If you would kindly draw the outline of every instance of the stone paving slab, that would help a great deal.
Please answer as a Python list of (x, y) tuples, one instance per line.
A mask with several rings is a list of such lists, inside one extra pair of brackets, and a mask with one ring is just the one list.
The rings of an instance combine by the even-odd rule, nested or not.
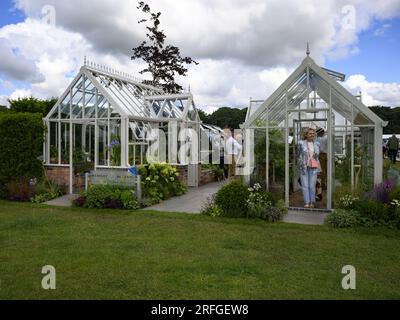
[(45, 204), (55, 206), (67, 207), (71, 207), (72, 205), (72, 201), (78, 197), (79, 197), (79, 195), (73, 194), (67, 194), (69, 195), (64, 195), (58, 198), (45, 202), (43, 203)]
[(214, 182), (195, 188), (189, 188), (187, 193), (181, 196), (171, 198), (160, 203), (146, 208), (143, 210), (155, 210), (167, 212), (177, 212), (196, 213), (200, 213), (202, 207), (206, 201), (208, 197), (217, 192), (226, 182)]
[(323, 225), (325, 219), (329, 213), (323, 212), (304, 211), (304, 210), (300, 211), (294, 210), (289, 210), (287, 214), (285, 215), (284, 216), (283, 221), (286, 222), (291, 223), (295, 223), (309, 225)]

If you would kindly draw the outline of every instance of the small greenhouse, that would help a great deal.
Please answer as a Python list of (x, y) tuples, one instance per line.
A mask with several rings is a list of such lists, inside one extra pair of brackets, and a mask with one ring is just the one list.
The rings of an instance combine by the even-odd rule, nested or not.
[[(140, 80), (126, 73), (120, 72), (85, 60), (85, 64), (44, 120), (47, 130), (44, 146), (44, 160), (48, 171), (56, 171), (53, 175), (60, 179), (56, 182), (68, 185), (70, 193), (75, 192), (77, 173), (92, 170), (123, 169), (124, 171), (131, 166), (145, 164), (147, 160), (146, 155), (153, 142), (157, 140), (157, 149), (150, 153), (154, 160), (188, 167), (188, 186), (198, 185), (198, 171), (197, 164), (211, 152), (210, 142), (213, 136), (219, 135), (221, 130), (215, 126), (202, 126), (191, 92), (170, 94), (146, 81)], [(196, 135), (201, 138), (195, 140)]]
[(382, 154), (382, 129), (387, 123), (382, 120), (358, 99), (346, 90), (339, 82), (344, 81), (345, 75), (318, 66), (308, 54), (301, 64), (266, 101), (252, 101), (242, 128), (247, 136), (253, 142), (248, 152), (250, 170), (247, 178), (250, 183), (260, 182), (267, 190), (275, 192), (284, 199), (288, 207), (303, 207), (296, 152), (297, 142), (301, 139), (305, 128), (324, 128), (327, 135), (327, 151), (326, 188), (323, 192), (322, 208), (329, 209), (333, 207), (333, 195), (338, 188), (345, 186), (361, 188), (367, 190), (382, 180), (383, 159)]

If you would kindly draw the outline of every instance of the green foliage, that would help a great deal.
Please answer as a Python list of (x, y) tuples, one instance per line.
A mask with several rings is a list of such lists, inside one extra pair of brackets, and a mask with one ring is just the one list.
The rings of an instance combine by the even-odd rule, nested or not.
[(135, 209), (140, 208), (136, 198), (134, 191), (126, 187), (117, 186), (113, 185), (92, 185), (87, 192), (82, 195), (79, 200), (75, 200), (75, 205), (81, 206), (83, 201), (84, 202), (83, 206), (90, 208), (114, 208)]
[(230, 183), (222, 187), (217, 193), (215, 200), (215, 204), (222, 210), (223, 216), (230, 217), (247, 217), (247, 200), (249, 196), (250, 192), (246, 186), (239, 180), (235, 180)]
[(251, 188), (249, 188), (250, 193), (247, 202), (247, 216), (251, 218), (259, 218), (271, 222), (279, 221), (287, 211), (284, 204), (284, 201), (277, 201), (275, 195), (269, 192), (264, 192), (261, 188), (261, 184), (256, 184)]
[(166, 163), (151, 163), (153, 164), (139, 166), (138, 170), (141, 177), (142, 185), (142, 189), (144, 196), (146, 205), (151, 205), (174, 196), (178, 196), (183, 194), (188, 190), (178, 179), (179, 174), (176, 168)]
[(200, 109), (196, 110), (198, 111), (198, 114), (201, 121), (205, 123), (209, 123), (207, 121), (207, 119), (209, 115), (207, 113)]
[(393, 108), (389, 107), (381, 106), (374, 106), (369, 108), (383, 120), (389, 122), (387, 126), (383, 128), (383, 134), (389, 134), (396, 133), (400, 132), (400, 107)]
[(381, 224), (390, 221), (389, 211), (388, 213), (388, 207), (382, 203), (378, 201), (369, 199), (363, 199), (355, 202), (354, 209), (355, 211), (359, 212), (360, 215), (364, 222), (372, 222), (375, 224)]
[(42, 203), (56, 198), (62, 195), (62, 193), (59, 187), (50, 181), (46, 179), (42, 179), (41, 181), (37, 183), (34, 187), (34, 191), (35, 195), (29, 200), (34, 203)]
[(27, 113), (41, 113), (42, 117), (46, 116), (53, 106), (56, 104), (57, 100), (58, 99), (54, 98), (47, 100), (42, 100), (32, 97), (26, 97), (24, 98), (20, 98), (16, 100), (10, 100), (10, 111), (20, 113), (22, 112)]
[(283, 215), (287, 213), (287, 209), (285, 207), (277, 206), (270, 206), (266, 207), (262, 214), (260, 218), (267, 221), (268, 222), (276, 222), (282, 220), (283, 216)]
[(352, 209), (353, 207), (350, 208), (346, 207), (346, 205), (342, 203), (344, 199), (355, 198), (361, 199), (363, 197), (364, 193), (361, 189), (357, 188), (352, 188), (349, 184), (345, 184), (345, 185), (335, 187), (334, 194), (334, 202), (335, 208), (348, 209)]
[(43, 166), (41, 161), (37, 159), (42, 153), (44, 130), (41, 114), (19, 113), (0, 113), (0, 196), (5, 196), (6, 192), (5, 188), (6, 184), (12, 181), (17, 181), (22, 178), (28, 180), (33, 177), (40, 178), (43, 173)]
[(110, 155), (111, 165), (114, 166), (120, 166), (121, 164), (121, 146), (120, 139), (118, 135), (112, 135), (111, 138), (111, 142), (109, 146), (108, 146), (110, 150)]
[[(76, 175), (79, 174), (83, 174), (87, 172), (89, 172), (94, 169), (94, 164), (90, 161), (86, 160), (88, 159), (88, 155), (80, 148), (75, 148), (73, 152), (73, 156), (74, 172)], [(52, 150), (50, 149), (51, 158), (52, 156)], [(55, 157), (57, 157), (56, 154)]]
[(221, 107), (209, 115), (202, 115), (203, 117), (202, 122), (218, 126), (223, 128), (227, 125), (235, 129), (238, 129), (240, 124), (244, 123), (247, 111), (247, 108), (242, 109), (226, 107)]
[(338, 209), (328, 215), (325, 221), (326, 224), (336, 228), (347, 228), (357, 226), (358, 222), (359, 213), (353, 210), (350, 210)]
[(251, 187), (247, 189), (250, 191), (247, 201), (247, 217), (260, 218), (264, 215), (267, 208), (275, 205), (276, 201), (275, 197), (272, 193), (263, 191), (261, 186), (258, 182)]
[(223, 211), (215, 204), (215, 194), (213, 194), (213, 195), (207, 198), (207, 200), (203, 206), (202, 205), (201, 212), (199, 213), (206, 215), (214, 217), (222, 216), (223, 215)]
[(390, 193), (390, 199), (393, 200), (400, 200), (400, 187), (396, 186), (398, 187), (394, 187)]
[(120, 199), (122, 203), (123, 208), (126, 209), (138, 209), (139, 207), (138, 200), (137, 202), (136, 196), (134, 190), (123, 190), (120, 195)]
[(11, 110), (5, 106), (1, 105), (0, 106), (0, 113), (4, 112), (8, 112)]
[(178, 47), (170, 45), (165, 45), (165, 40), (166, 36), (163, 30), (160, 30), (160, 20), (161, 12), (155, 13), (151, 12), (149, 5), (140, 0), (138, 8), (144, 13), (149, 15), (149, 19), (143, 19), (137, 22), (141, 23), (150, 20), (152, 24), (151, 26), (146, 26), (147, 31), (146, 36), (149, 40), (144, 41), (137, 47), (133, 49), (133, 55), (130, 59), (142, 59), (148, 66), (139, 73), (150, 73), (153, 78), (153, 82), (155, 85), (163, 87), (165, 91), (176, 93), (181, 92), (183, 88), (175, 82), (174, 75), (185, 76), (188, 70), (185, 65), (194, 63), (195, 64), (199, 64), (190, 57), (182, 57)]

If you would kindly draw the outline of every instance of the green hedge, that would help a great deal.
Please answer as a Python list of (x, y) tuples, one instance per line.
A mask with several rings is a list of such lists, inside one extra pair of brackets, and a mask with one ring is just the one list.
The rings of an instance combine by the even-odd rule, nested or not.
[(25, 178), (29, 179), (34, 177), (39, 178), (43, 175), (43, 167), (41, 161), (36, 158), (42, 154), (44, 131), (44, 127), (41, 114), (23, 113), (1, 113), (0, 118), (0, 196), (3, 197), (7, 195), (6, 184), (12, 181), (16, 181)]

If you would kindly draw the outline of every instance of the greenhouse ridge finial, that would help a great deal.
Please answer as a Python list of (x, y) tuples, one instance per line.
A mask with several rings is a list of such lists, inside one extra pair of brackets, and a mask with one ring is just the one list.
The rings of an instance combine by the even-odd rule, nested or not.
[(307, 46), (306, 53), (308, 57), (310, 55), (310, 51), (309, 42), (307, 42)]

